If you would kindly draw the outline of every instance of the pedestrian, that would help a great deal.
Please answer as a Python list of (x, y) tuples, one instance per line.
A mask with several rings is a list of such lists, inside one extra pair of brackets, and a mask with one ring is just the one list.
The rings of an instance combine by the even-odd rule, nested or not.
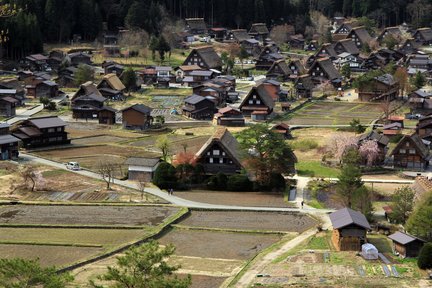
[(173, 195), (173, 189), (171, 187), (171, 195)]
[(301, 203), (301, 207), (303, 210), (304, 202), (305, 201), (302, 201)]

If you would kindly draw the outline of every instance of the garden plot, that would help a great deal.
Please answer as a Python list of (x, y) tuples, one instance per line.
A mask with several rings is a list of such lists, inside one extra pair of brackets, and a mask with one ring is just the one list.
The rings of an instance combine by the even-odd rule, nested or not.
[(229, 211), (193, 211), (187, 219), (181, 222), (181, 225), (196, 227), (208, 227), (224, 229), (255, 230), (280, 231), (289, 232), (302, 232), (312, 227), (318, 223), (309, 216), (305, 214), (295, 214), (288, 212), (251, 212)]
[(176, 255), (185, 256), (189, 256), (209, 258), (230, 259), (246, 260), (254, 256), (264, 249), (281, 239), (279, 235), (265, 235), (246, 233), (213, 232), (209, 231), (200, 231), (175, 229), (162, 237), (158, 240), (163, 246), (172, 243), (176, 248)]
[(316, 102), (309, 104), (290, 115), (293, 117), (288, 122), (289, 124), (294, 125), (347, 125), (354, 119), (359, 119), (362, 124), (369, 124), (374, 120), (380, 117), (382, 113), (378, 104), (366, 103), (356, 103), (334, 102)]
[(111, 143), (115, 143), (124, 141), (128, 139), (128, 138), (119, 137), (106, 135), (99, 135), (97, 136), (84, 137), (82, 138), (72, 139), (72, 144), (77, 145), (90, 145), (94, 144)]
[(55, 246), (31, 245), (12, 245), (0, 244), (0, 254), (2, 258), (16, 258), (35, 259), (39, 258), (42, 266), (62, 266), (85, 260), (93, 255), (101, 253), (103, 250), (102, 248), (84, 247)]
[(0, 206), (0, 225), (11, 224), (22, 225), (26, 224), (35, 225), (71, 225), (94, 226), (155, 226), (160, 224), (167, 218), (175, 214), (180, 209), (172, 207), (152, 206), (60, 206), (26, 205), (16, 205), (12, 206)]

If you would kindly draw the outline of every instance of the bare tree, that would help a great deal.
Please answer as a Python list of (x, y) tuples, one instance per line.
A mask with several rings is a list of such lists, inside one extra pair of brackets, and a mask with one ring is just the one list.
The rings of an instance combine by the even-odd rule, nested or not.
[(273, 27), (270, 33), (270, 37), (276, 44), (280, 45), (288, 42), (290, 36), (295, 34), (294, 31), (294, 27), (291, 25), (286, 24), (284, 25), (278, 25)]
[(387, 97), (380, 103), (379, 108), (383, 113), (384, 114), (384, 118), (387, 122), (388, 117), (391, 115), (393, 107), (393, 103), (392, 102), (389, 98), (390, 97)]
[(147, 187), (147, 182), (145, 178), (146, 177), (142, 175), (140, 176), (139, 176), (137, 180), (137, 184), (138, 188), (141, 193), (141, 202), (143, 199), (145, 194), (146, 202), (148, 202), (148, 194), (144, 192)]
[(111, 189), (110, 184), (114, 182), (114, 175), (116, 170), (117, 164), (112, 162), (101, 160), (98, 164), (98, 172), (101, 176), (104, 181), (106, 182), (107, 186), (107, 190), (109, 190)]
[(29, 186), (32, 192), (34, 192), (37, 185), (42, 188), (45, 184), (45, 180), (41, 172), (37, 170), (35, 166), (31, 165), (27, 165), (19, 168), (18, 171), (23, 181), (22, 183), (27, 186)]

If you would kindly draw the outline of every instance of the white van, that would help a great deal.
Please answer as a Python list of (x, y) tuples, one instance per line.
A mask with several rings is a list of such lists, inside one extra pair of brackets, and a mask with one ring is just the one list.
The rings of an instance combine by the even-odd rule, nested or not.
[(80, 165), (76, 162), (69, 162), (65, 164), (67, 169), (71, 170), (75, 170), (76, 171), (80, 170)]

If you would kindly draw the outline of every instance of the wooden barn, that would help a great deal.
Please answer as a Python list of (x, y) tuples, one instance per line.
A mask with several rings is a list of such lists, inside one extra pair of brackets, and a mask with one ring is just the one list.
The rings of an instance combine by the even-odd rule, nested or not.
[(390, 154), (393, 158), (393, 164), (395, 168), (406, 168), (410, 169), (423, 170), (427, 168), (429, 163), (430, 155), (429, 150), (422, 140), (419, 135), (415, 134), (411, 135), (405, 135), (399, 142)]
[(399, 253), (400, 256), (404, 258), (409, 257), (417, 257), (421, 248), (422, 248), (425, 243), (425, 241), (423, 240), (408, 234), (404, 233), (398, 231), (398, 232), (395, 233), (389, 236), (393, 243), (393, 250), (395, 253)]
[(363, 244), (367, 243), (367, 231), (371, 229), (369, 222), (363, 214), (357, 211), (355, 211), (349, 208), (344, 208), (331, 213), (329, 216), (333, 226), (332, 241), (334, 245), (338, 251), (360, 251)]

